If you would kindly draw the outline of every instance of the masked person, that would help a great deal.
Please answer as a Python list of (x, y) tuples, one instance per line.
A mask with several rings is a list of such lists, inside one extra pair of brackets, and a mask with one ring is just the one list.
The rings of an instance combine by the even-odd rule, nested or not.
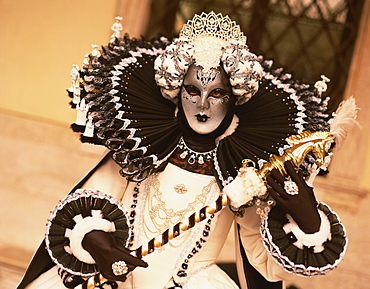
[[(110, 152), (54, 209), (48, 221), (46, 238), (33, 260), (19, 288), (71, 288), (100, 273), (104, 278), (96, 288), (239, 288), (215, 263), (232, 225), (236, 228), (236, 254), (240, 285), (244, 288), (282, 288), (282, 282), (291, 274), (306, 276), (324, 275), (334, 268), (343, 257), (347, 244), (344, 227), (328, 206), (316, 201), (312, 187), (305, 180), (314, 169), (326, 169), (330, 149), (336, 140), (335, 122), (326, 112), (327, 99), (321, 99), (321, 92), (311, 86), (298, 83), (290, 74), (250, 52), (240, 28), (230, 18), (212, 12), (197, 15), (184, 26), (179, 37), (170, 42), (164, 38), (150, 42), (125, 37), (111, 42), (98, 56), (90, 55), (81, 72), (81, 99), (88, 108), (88, 118), (92, 122), (93, 132), (82, 137), (83, 141), (105, 145)], [(73, 129), (83, 131), (84, 126), (74, 124)], [(299, 155), (306, 148), (311, 150)]]

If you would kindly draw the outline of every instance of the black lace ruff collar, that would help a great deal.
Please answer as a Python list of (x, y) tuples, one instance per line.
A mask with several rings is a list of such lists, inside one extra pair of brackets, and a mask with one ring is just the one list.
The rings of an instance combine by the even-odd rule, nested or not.
[[(82, 135), (80, 140), (106, 146), (113, 152), (112, 157), (121, 167), (121, 175), (133, 181), (141, 181), (154, 172), (162, 170), (171, 155), (176, 148), (183, 134), (176, 117), (176, 105), (162, 96), (154, 78), (154, 60), (165, 48), (170, 43), (164, 38), (152, 42), (125, 37), (102, 48), (100, 56), (89, 55), (89, 64), (84, 66), (80, 72), (81, 93), (80, 100), (84, 100), (93, 129), (93, 134), (88, 137)], [(305, 131), (329, 131), (326, 102), (313, 86), (299, 83), (292, 75), (281, 68), (274, 67), (273, 62), (260, 56), (259, 60), (264, 70), (264, 74), (258, 91), (247, 103), (236, 107), (234, 112), (238, 119), (238, 123), (234, 132), (219, 141), (213, 160), (216, 176), (222, 186), (231, 182), (235, 177), (243, 159), (250, 159), (261, 167), (273, 154), (281, 155), (289, 146), (285, 140), (288, 136)], [(87, 128), (73, 123), (72, 127), (75, 131), (82, 132)], [(311, 162), (308, 155), (307, 162)], [(69, 97), (73, 97), (72, 91)]]

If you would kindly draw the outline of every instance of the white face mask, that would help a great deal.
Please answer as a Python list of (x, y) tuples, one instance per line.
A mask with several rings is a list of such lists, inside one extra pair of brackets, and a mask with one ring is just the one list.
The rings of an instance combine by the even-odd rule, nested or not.
[(225, 72), (218, 69), (212, 69), (209, 74), (204, 74), (202, 68), (192, 65), (189, 69), (185, 77), (181, 91), (181, 99), (184, 112), (189, 125), (194, 131), (200, 134), (207, 134), (212, 132), (217, 129), (225, 117), (232, 103), (231, 87)]

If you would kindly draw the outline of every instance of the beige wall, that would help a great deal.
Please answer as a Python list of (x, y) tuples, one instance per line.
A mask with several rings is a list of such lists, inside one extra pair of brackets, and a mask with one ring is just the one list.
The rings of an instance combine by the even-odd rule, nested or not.
[[(0, 206), (0, 226), (3, 232), (0, 237), (0, 263), (4, 262), (19, 266), (25, 266), (44, 234), (44, 223), (56, 199), (64, 196), (70, 187), (94, 164), (102, 153), (94, 148), (87, 148), (79, 143), (77, 136), (72, 134), (67, 125), (75, 120), (75, 113), (69, 107), (65, 89), (69, 86), (69, 75), (72, 63), (80, 64), (85, 53), (90, 52), (92, 43), (104, 44), (109, 40), (110, 27), (113, 22), (117, 3), (112, 0), (62, 0), (58, 1), (38, 0), (0, 0), (0, 157), (1, 161), (0, 174), (1, 185), (0, 190), (1, 197)], [(0, 283), (2, 278), (0, 269)]]
[[(70, 84), (70, 72), (72, 64), (80, 64), (85, 54), (91, 51), (91, 44), (106, 45), (109, 40), (114, 17), (123, 15), (123, 29), (132, 36), (139, 37), (145, 25), (145, 17), (150, 0), (17, 0), (0, 0), (0, 161), (0, 229), (0, 282), (4, 288), (14, 288), (24, 271), (32, 255), (42, 240), (45, 230), (45, 224), (51, 210), (55, 205), (98, 161), (104, 152), (103, 148), (80, 143), (77, 134), (72, 133), (68, 125), (75, 121), (75, 112), (69, 106), (66, 91)], [(130, 16), (123, 14), (130, 11)]]
[[(101, 157), (103, 149), (79, 143), (78, 136), (72, 133), (68, 126), (75, 118), (74, 111), (69, 108), (65, 90), (69, 85), (69, 73), (73, 63), (80, 64), (85, 54), (91, 51), (91, 43), (106, 44), (111, 34), (110, 28), (115, 16), (125, 10), (123, 25), (130, 35), (138, 36), (145, 25), (143, 14), (147, 13), (150, 0), (62, 0), (58, 1), (38, 0), (0, 0), (0, 162), (0, 225), (2, 232), (0, 236), (0, 283), (5, 279), (1, 264), (7, 263), (21, 268), (25, 266), (43, 236), (45, 220), (54, 205)], [(370, 107), (368, 97), (370, 85), (367, 79), (370, 72), (370, 0), (365, 0), (364, 15), (347, 89), (346, 97), (353, 95), (361, 109), (358, 118), (363, 130), (354, 129), (341, 149), (337, 151), (328, 178), (316, 180), (316, 194), (339, 213), (346, 226), (350, 241), (345, 259), (335, 271), (324, 277), (310, 279), (294, 278), (293, 283), (305, 289), (338, 288), (367, 288), (370, 283), (370, 274), (367, 269), (370, 265), (370, 259), (366, 256), (370, 249), (369, 241), (370, 237), (368, 210), (370, 203), (368, 192), (370, 188), (370, 152), (368, 148), (370, 143)]]
[(81, 64), (85, 54), (92, 52), (91, 44), (106, 45), (112, 32), (110, 28), (114, 21), (115, 16), (123, 15), (123, 30), (136, 37), (140, 35), (146, 24), (145, 17), (140, 16), (149, 8), (149, 0), (60, 0), (56, 1), (44, 0), (0, 0), (0, 107), (19, 112), (63, 122), (70, 123), (74, 121), (75, 114), (68, 106), (65, 89), (70, 85), (70, 72), (72, 64)]

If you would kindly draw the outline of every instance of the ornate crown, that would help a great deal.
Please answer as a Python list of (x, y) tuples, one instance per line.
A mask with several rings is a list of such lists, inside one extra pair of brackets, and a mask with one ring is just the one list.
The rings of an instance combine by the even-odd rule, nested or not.
[(231, 20), (228, 15), (224, 17), (221, 13), (216, 14), (213, 11), (208, 14), (204, 12), (200, 15), (195, 14), (195, 16), (185, 24), (180, 32), (179, 36), (184, 37), (191, 41), (200, 37), (205, 36), (212, 36), (221, 39), (225, 41), (235, 40), (243, 44), (246, 44), (247, 37), (241, 32), (240, 26), (236, 24), (236, 22)]

